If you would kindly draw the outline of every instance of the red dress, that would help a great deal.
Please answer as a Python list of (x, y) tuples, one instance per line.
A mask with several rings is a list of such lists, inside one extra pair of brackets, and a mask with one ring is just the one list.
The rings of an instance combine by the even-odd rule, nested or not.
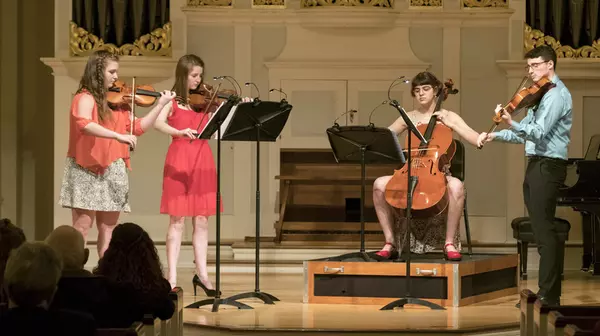
[[(217, 179), (215, 163), (212, 151), (207, 140), (198, 139), (192, 140), (187, 137), (174, 137), (170, 145), (166, 156), (163, 175), (163, 188), (161, 200), (160, 213), (175, 216), (210, 216), (216, 214), (216, 193)], [(199, 132), (206, 125), (209, 119), (209, 115), (195, 112), (191, 110), (183, 109), (173, 100), (171, 116), (167, 117), (167, 124), (179, 130), (187, 128), (196, 129), (200, 123)], [(222, 212), (222, 202), (220, 207)]]

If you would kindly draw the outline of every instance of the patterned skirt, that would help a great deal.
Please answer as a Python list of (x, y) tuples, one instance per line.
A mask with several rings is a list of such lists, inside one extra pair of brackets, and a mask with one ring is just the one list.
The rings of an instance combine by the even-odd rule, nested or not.
[(106, 170), (103, 175), (97, 175), (84, 168), (77, 164), (73, 158), (67, 157), (65, 166), (60, 195), (59, 204), (66, 208), (73, 208), (97, 211), (103, 211), (130, 212), (131, 210), (128, 202), (129, 190), (129, 183), (126, 164), (121, 158), (111, 164)]

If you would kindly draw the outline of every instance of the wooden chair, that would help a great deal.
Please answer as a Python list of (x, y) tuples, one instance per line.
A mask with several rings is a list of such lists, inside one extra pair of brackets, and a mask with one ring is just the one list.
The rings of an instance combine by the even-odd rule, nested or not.
[(564, 329), (564, 335), (567, 336), (597, 336), (594, 331), (595, 330), (584, 330), (572, 324), (568, 324)]
[(169, 295), (173, 301), (175, 307), (175, 311), (173, 315), (170, 320), (161, 321), (161, 336), (179, 336), (183, 335), (183, 291), (181, 287), (175, 287)]
[(591, 310), (589, 314), (583, 314), (580, 316), (566, 316), (561, 313), (557, 311), (551, 311), (548, 316), (548, 335), (560, 336), (564, 336), (564, 330), (567, 324), (571, 324), (576, 326), (584, 330), (593, 330), (597, 323), (600, 322), (600, 316), (597, 311)]
[(560, 306), (553, 306), (543, 305), (541, 301), (537, 299), (534, 305), (534, 315), (533, 319), (535, 324), (534, 329), (534, 335), (546, 335), (548, 332), (548, 316), (552, 310), (560, 313), (565, 316), (591, 316), (595, 315), (600, 316), (600, 306), (586, 306), (582, 305)]
[(161, 336), (161, 323), (162, 321), (158, 318), (154, 318), (153, 314), (145, 314), (142, 321), (143, 325), (143, 332), (145, 336)]
[(537, 299), (537, 295), (529, 289), (523, 289), (520, 294), (520, 336), (534, 336), (534, 323), (533, 319), (534, 313), (534, 304)]
[(98, 336), (130, 336), (145, 335), (144, 326), (142, 322), (135, 322), (128, 328), (109, 328), (97, 329), (96, 334)]

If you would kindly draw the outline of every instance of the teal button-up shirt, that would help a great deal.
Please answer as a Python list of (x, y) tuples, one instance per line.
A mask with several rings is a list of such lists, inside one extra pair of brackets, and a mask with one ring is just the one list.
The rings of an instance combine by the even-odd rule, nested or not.
[(567, 148), (570, 141), (570, 132), (572, 124), (572, 98), (570, 92), (556, 74), (555, 74), (551, 81), (557, 85), (547, 92), (540, 101), (539, 105), (528, 109), (527, 114), (520, 123), (513, 119), (510, 128), (493, 133), (495, 136), (494, 140), (519, 144), (525, 143), (525, 151), (527, 156), (541, 156), (566, 160), (568, 159)]

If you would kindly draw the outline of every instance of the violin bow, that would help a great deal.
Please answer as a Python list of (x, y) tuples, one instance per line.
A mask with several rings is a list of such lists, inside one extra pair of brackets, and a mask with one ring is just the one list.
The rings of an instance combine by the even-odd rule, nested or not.
[[(212, 94), (208, 104), (207, 104), (205, 108), (207, 112), (208, 111), (213, 102), (217, 95), (219, 89), (221, 85), (221, 83), (219, 83), (217, 87)], [(202, 123), (202, 122), (206, 116), (206, 113), (201, 119), (196, 129), (196, 133), (198, 137), (199, 135), (199, 129)], [(190, 144), (193, 140), (195, 139), (190, 139)], [(205, 85), (205, 88), (208, 92), (208, 90)]]
[[(131, 96), (132, 102), (131, 101), (130, 120), (130, 135), (133, 135), (133, 131), (135, 118), (135, 106), (136, 82), (136, 77), (134, 76), (132, 80), (132, 92)], [(130, 151), (131, 151), (135, 150), (130, 145)]]

